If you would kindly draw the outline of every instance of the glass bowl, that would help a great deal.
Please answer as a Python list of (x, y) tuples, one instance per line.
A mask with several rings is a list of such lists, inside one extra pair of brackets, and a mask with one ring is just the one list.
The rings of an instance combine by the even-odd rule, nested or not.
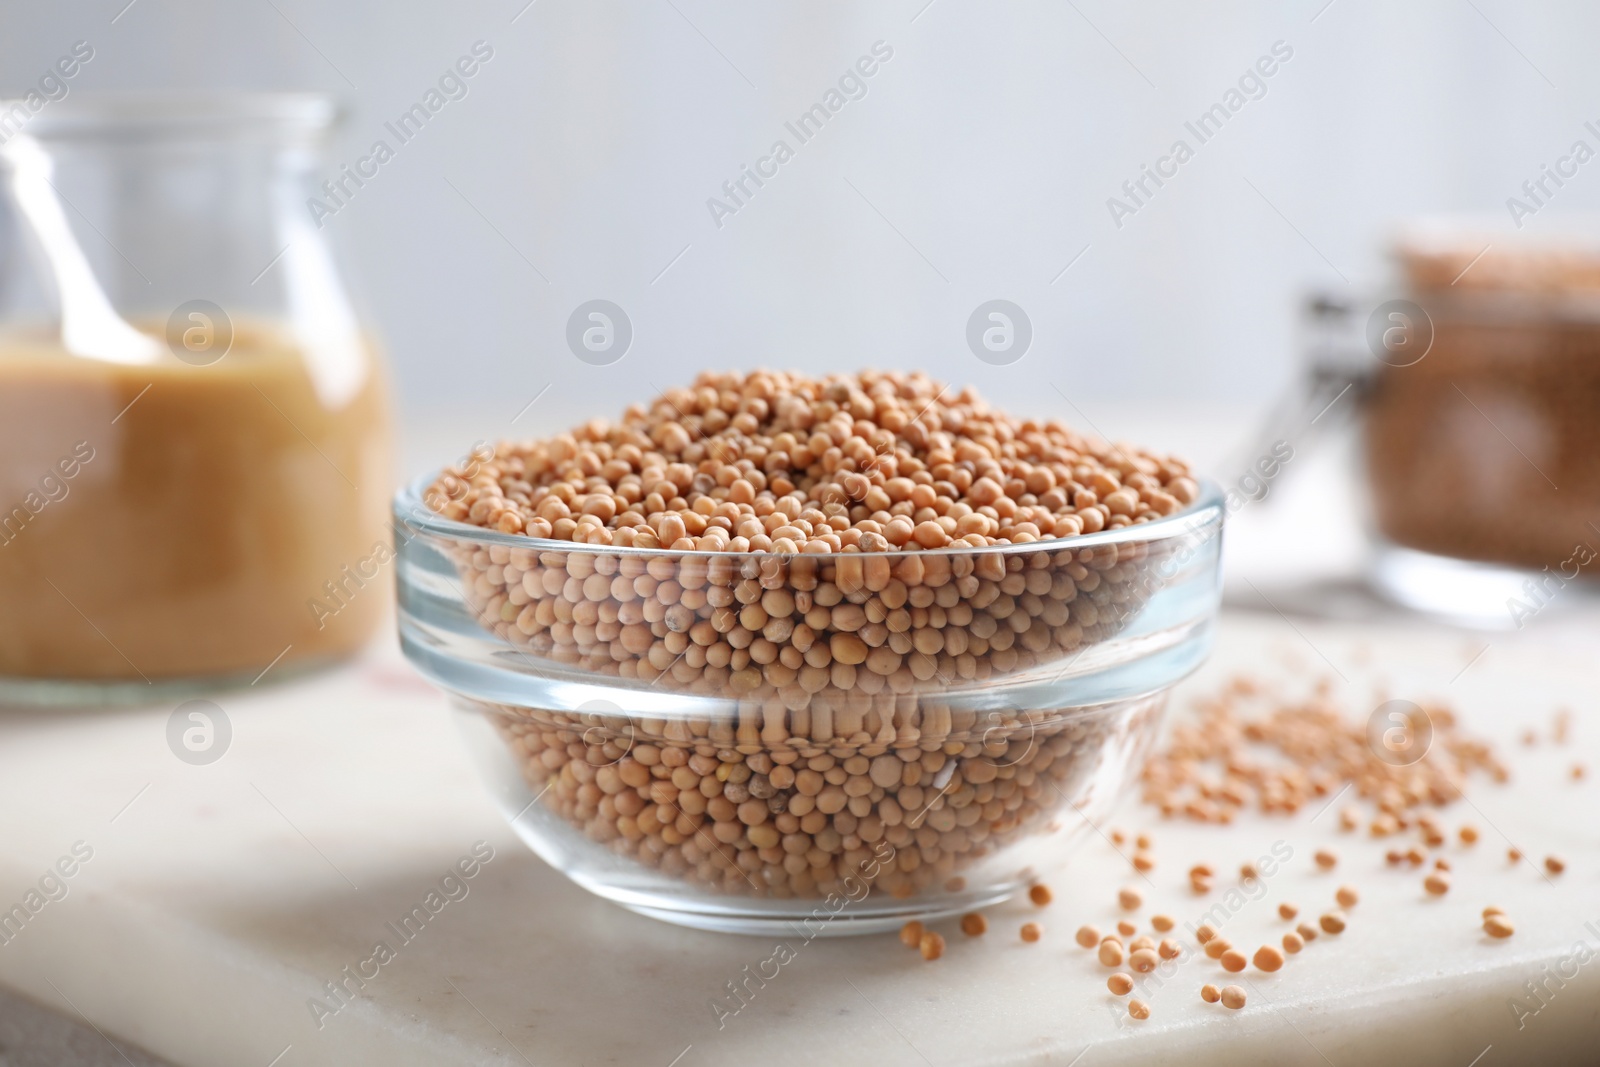
[(931, 551), (791, 555), (620, 548), (508, 535), (445, 519), (423, 502), (431, 474), (395, 496), (400, 645), (411, 663), (451, 695), (458, 724), (503, 813), (532, 850), (585, 888), (638, 912), (683, 925), (739, 932), (831, 934), (876, 931), (993, 904), (1060, 869), (1072, 841), (1109, 810), (1152, 743), (1170, 688), (1199, 664), (1209, 648), (1220, 596), (1221, 494), (1209, 483), (1184, 511), (1153, 521), (1062, 540)]

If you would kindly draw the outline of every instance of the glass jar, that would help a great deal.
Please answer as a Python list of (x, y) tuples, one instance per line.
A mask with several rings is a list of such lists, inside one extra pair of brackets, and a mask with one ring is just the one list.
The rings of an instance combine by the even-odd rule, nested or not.
[(1600, 243), (1568, 234), (1559, 239), (1433, 223), (1407, 229), (1392, 246), (1398, 284), (1385, 296), (1316, 296), (1307, 306), (1310, 393), (1317, 411), (1348, 390), (1355, 398), (1340, 410), (1359, 413), (1360, 463), (1372, 549), (1370, 577), (1377, 592), (1401, 605), (1474, 627), (1519, 628), (1558, 598), (1573, 606), (1585, 601), (1600, 546), (1600, 266)]
[[(391, 477), (389, 389), (380, 358), (351, 305), (327, 242), (306, 208), (319, 153), (336, 111), (326, 99), (301, 94), (189, 98), (74, 95), (0, 130), (0, 603), (0, 703), (75, 703), (156, 699), (168, 692), (289, 671), (349, 654), (367, 640), (384, 614), (386, 583), (372, 581), (390, 553), (386, 507)], [(0, 102), (0, 115), (16, 115), (25, 102)]]

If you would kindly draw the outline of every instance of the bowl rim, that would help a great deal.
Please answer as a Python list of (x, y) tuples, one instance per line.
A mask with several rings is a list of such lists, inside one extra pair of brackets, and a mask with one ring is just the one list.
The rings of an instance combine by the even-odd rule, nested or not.
[(587, 552), (599, 555), (744, 560), (815, 558), (822, 562), (836, 562), (840, 557), (904, 559), (908, 557), (1002, 555), (1160, 541), (1201, 530), (1215, 523), (1219, 531), (1226, 517), (1223, 492), (1210, 478), (1196, 478), (1200, 492), (1195, 501), (1173, 514), (1146, 522), (1064, 538), (1042, 538), (1036, 541), (975, 547), (969, 545), (931, 549), (841, 553), (726, 552), (700, 549), (684, 550), (656, 547), (600, 545), (496, 531), (443, 517), (425, 504), (423, 494), (443, 471), (442, 467), (402, 485), (392, 498), (393, 520), (409, 529), (458, 541), (537, 552)]

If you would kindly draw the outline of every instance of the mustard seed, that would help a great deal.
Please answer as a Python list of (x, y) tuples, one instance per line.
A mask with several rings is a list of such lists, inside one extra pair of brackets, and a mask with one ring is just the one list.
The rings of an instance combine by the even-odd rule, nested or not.
[(1125, 919), (1117, 922), (1117, 931), (1121, 936), (1131, 938), (1136, 934), (1137, 926), (1132, 922)]
[(1219, 936), (1205, 943), (1205, 955), (1213, 960), (1220, 959), (1231, 947), (1231, 943), (1226, 939)]
[(1150, 1014), (1150, 1009), (1148, 1005), (1142, 1001), (1137, 999), (1129, 1000), (1128, 1010), (1129, 1016), (1138, 1020), (1144, 1020), (1149, 1018)]
[(1156, 864), (1153, 855), (1144, 851), (1139, 851), (1134, 854), (1132, 864), (1135, 869), (1141, 872), (1147, 872), (1153, 869)]
[(1198, 864), (1190, 868), (1188, 874), (1191, 880), (1198, 879), (1209, 879), (1214, 876), (1214, 872), (1211, 867), (1205, 864)]
[(1142, 850), (1150, 850), (1153, 846), (1153, 841), (1151, 837), (1148, 833), (1139, 833), (1135, 840), (1136, 847)]
[(1448, 872), (1452, 869), (1450, 863), (1445, 858), (1441, 857), (1435, 859), (1434, 865), (1435, 869)]
[(1142, 896), (1138, 891), (1130, 887), (1126, 887), (1118, 891), (1118, 901), (1121, 908), (1128, 911), (1137, 910), (1142, 904)]
[(1113, 828), (1110, 835), (1111, 842), (1116, 846), (1120, 846), (1126, 843), (1126, 836), (1123, 830)]
[(1302, 940), (1308, 943), (1315, 940), (1319, 935), (1317, 927), (1308, 922), (1303, 922), (1297, 925), (1295, 932), (1300, 936)]
[(1358, 809), (1351, 807), (1345, 807), (1340, 814), (1340, 829), (1347, 832), (1358, 828), (1360, 821), (1360, 813)]
[(1509, 937), (1514, 933), (1514, 927), (1510, 920), (1502, 914), (1496, 913), (1484, 917), (1483, 928), (1489, 936), (1501, 939)]
[(1119, 967), (1124, 963), (1125, 955), (1121, 944), (1114, 941), (1105, 941), (1100, 944), (1098, 952), (1098, 958), (1101, 964), (1108, 967)]
[(919, 946), (924, 929), (923, 923), (913, 920), (904, 924), (900, 930), (899, 938), (902, 944), (908, 947), (915, 948)]
[(1195, 933), (1197, 941), (1203, 944), (1207, 943), (1217, 936), (1217, 932), (1214, 927), (1208, 924), (1203, 924), (1196, 929)]
[(1545, 868), (1550, 874), (1557, 875), (1561, 874), (1565, 869), (1565, 862), (1553, 855), (1545, 857), (1544, 864)]
[(1340, 934), (1346, 929), (1346, 918), (1341, 911), (1331, 911), (1320, 916), (1319, 923), (1322, 930), (1329, 934)]
[(986, 932), (988, 927), (987, 918), (981, 913), (974, 912), (963, 915), (960, 921), (960, 927), (963, 933), (970, 937), (982, 936)]
[(1134, 984), (1132, 977), (1126, 973), (1118, 972), (1109, 976), (1107, 980), (1107, 986), (1111, 993), (1118, 996), (1126, 995), (1132, 991)]
[(1168, 938), (1162, 940), (1158, 946), (1158, 953), (1162, 958), (1167, 960), (1176, 959), (1182, 954), (1182, 949), (1179, 943), (1174, 939)]
[(1359, 902), (1359, 893), (1353, 886), (1343, 885), (1336, 890), (1335, 899), (1342, 908), (1351, 908)]
[(1507, 854), (1508, 861), (1512, 863), (1517, 863), (1521, 861), (1523, 857), (1522, 853), (1518, 848), (1513, 847), (1508, 849)]
[(1430, 873), (1424, 880), (1424, 889), (1431, 895), (1440, 896), (1446, 894), (1450, 888), (1450, 880), (1444, 873), (1435, 871)]
[(1317, 866), (1324, 870), (1329, 870), (1336, 866), (1338, 860), (1336, 855), (1332, 851), (1325, 849), (1319, 849), (1314, 854), (1314, 860)]
[(1221, 990), (1220, 998), (1224, 1007), (1235, 1010), (1243, 1008), (1246, 1003), (1246, 993), (1241, 987), (1234, 985), (1228, 985)]
[(1136, 971), (1140, 973), (1148, 973), (1154, 970), (1159, 963), (1158, 953), (1149, 948), (1140, 948), (1133, 951), (1128, 958), (1129, 965)]
[(1301, 935), (1294, 931), (1288, 931), (1282, 937), (1281, 941), (1286, 954), (1297, 954), (1304, 948), (1305, 942)]
[(1029, 922), (1022, 925), (1020, 929), (1020, 936), (1023, 941), (1031, 943), (1040, 940), (1041, 934), (1041, 929), (1039, 925), (1033, 922)]
[(1087, 924), (1080, 927), (1075, 934), (1075, 939), (1078, 945), (1085, 948), (1094, 948), (1100, 943), (1100, 933), (1096, 927)]
[(1285, 920), (1294, 920), (1298, 914), (1298, 910), (1296, 906), (1287, 902), (1279, 904), (1277, 911), (1281, 918)]
[(1202, 986), (1200, 992), (1201, 999), (1207, 1003), (1217, 1003), (1221, 998), (1221, 991), (1213, 984), (1207, 983)]
[(1153, 938), (1146, 935), (1133, 939), (1129, 944), (1129, 948), (1132, 950), (1146, 949), (1153, 950), (1156, 944)]
[(920, 939), (919, 946), (922, 957), (929, 961), (937, 959), (943, 954), (945, 946), (945, 939), (935, 931), (924, 931)]
[(1220, 956), (1220, 962), (1225, 971), (1238, 972), (1244, 970), (1248, 963), (1247, 957), (1239, 950), (1231, 948)]
[(1048, 887), (1042, 884), (1035, 884), (1029, 890), (1029, 899), (1035, 905), (1041, 907), (1049, 905), (1053, 899), (1051, 891)]
[(1492, 915), (1498, 914), (1502, 915), (1505, 914), (1503, 909), (1495, 905), (1491, 905), (1485, 907), (1482, 911), (1482, 917), (1486, 920)]
[(1253, 956), (1253, 963), (1259, 970), (1270, 973), (1281, 969), (1285, 961), (1284, 953), (1277, 948), (1269, 945), (1263, 945), (1257, 949)]
[(1175, 922), (1172, 917), (1164, 914), (1156, 914), (1151, 917), (1151, 926), (1158, 932), (1169, 932), (1174, 928)]

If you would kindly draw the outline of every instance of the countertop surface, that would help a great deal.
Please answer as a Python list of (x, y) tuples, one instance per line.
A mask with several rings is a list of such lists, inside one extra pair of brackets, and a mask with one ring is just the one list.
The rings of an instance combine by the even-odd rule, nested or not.
[[(1577, 617), (1518, 633), (1474, 637), (1403, 623), (1330, 624), (1269, 613), (1226, 612), (1212, 660), (1177, 691), (1169, 719), (1240, 670), (1294, 689), (1328, 677), (1354, 716), (1376, 706), (1377, 694), (1441, 699), (1505, 754), (1514, 778), (1503, 786), (1479, 777), (1440, 820), (1481, 830), (1476, 846), (1447, 845), (1455, 886), (1442, 900), (1423, 893), (1420, 871), (1388, 869), (1382, 854), (1394, 843), (1339, 831), (1337, 809), (1243, 819), (1226, 828), (1167, 821), (1132, 797), (1084, 839), (1047, 909), (1017, 901), (991, 910), (989, 934), (969, 940), (948, 924), (945, 958), (927, 964), (889, 935), (793, 942), (794, 957), (732, 1016), (712, 1009), (730, 983), (774, 953), (766, 939), (688, 931), (640, 917), (591, 896), (533, 857), (508, 830), (465, 759), (442, 699), (385, 645), (337, 671), (215, 696), (232, 729), (224, 756), (204, 766), (182, 762), (168, 745), (169, 706), (117, 713), (6, 713), (0, 729), (0, 897), (8, 908), (60, 868), (51, 899), (0, 947), (0, 986), (175, 1064), (709, 1064), (1332, 1063), (1478, 1064), (1592, 1062), (1600, 1031), (1600, 833), (1593, 819), (1600, 782), (1571, 777), (1574, 764), (1600, 770), (1599, 682), (1591, 659), (1600, 622)], [(1343, 882), (1362, 890), (1346, 934), (1318, 939), (1277, 974), (1244, 973), (1251, 1002), (1237, 1013), (1200, 1002), (1198, 988), (1225, 975), (1198, 953), (1143, 991), (1153, 1016), (1134, 1023), (1103, 985), (1108, 972), (1071, 939), (1079, 923), (1114, 924), (1118, 886), (1138, 885), (1153, 910), (1193, 923), (1223, 898), (1231, 870), (1275, 848), (1290, 859), (1227, 913), (1225, 932), (1237, 945), (1277, 942), (1281, 899), (1320, 912)], [(417, 936), (402, 945), (388, 929), (473, 850), (494, 854)], [(347, 1006), (326, 992), (383, 940), (396, 954)], [(1142, 880), (1108, 839), (1113, 827), (1153, 833), (1158, 866)], [(1479, 910), (1493, 902), (1514, 917), (1516, 936), (1495, 942), (1480, 931)], [(1194, 897), (1184, 872), (1201, 860), (1219, 869), (1218, 892)], [(1560, 877), (1506, 859), (1511, 842), (1536, 861), (1555, 853), (1568, 863)], [(1569, 742), (1550, 740), (1559, 707), (1575, 714)], [(1335, 872), (1320, 871), (1311, 856), (1325, 846), (1341, 856)], [(1025, 945), (1016, 932), (1029, 919), (1044, 925), (1043, 940)]]
[[(1349, 582), (1361, 545), (1336, 449), (1305, 449), (1267, 503), (1250, 505), (1228, 525), (1228, 601), (1212, 658), (1174, 694), (1170, 723), (1241, 670), (1296, 692), (1323, 679), (1357, 722), (1385, 697), (1445, 701), (1469, 730), (1499, 745), (1513, 774), (1503, 786), (1479, 776), (1439, 820), (1480, 830), (1476, 846), (1448, 845), (1455, 887), (1442, 899), (1424, 893), (1420, 871), (1386, 866), (1387, 841), (1339, 831), (1337, 803), (1290, 817), (1248, 816), (1225, 828), (1165, 820), (1133, 796), (1082, 841), (1044, 910), (1020, 900), (991, 910), (989, 933), (969, 940), (946, 922), (947, 954), (928, 964), (889, 935), (794, 942), (792, 958), (733, 1015), (711, 1006), (775, 951), (767, 939), (679, 930), (594, 898), (534, 857), (509, 830), (467, 760), (442, 696), (407, 668), (389, 638), (343, 669), (212, 695), (231, 731), (214, 763), (184, 762), (168, 740), (175, 703), (118, 712), (0, 712), (0, 909), (32, 902), (36, 912), (0, 940), (0, 1053), (11, 1063), (114, 1063), (288, 1067), (305, 1064), (767, 1065), (1220, 1063), (1469, 1065), (1595, 1063), (1600, 1052), (1600, 674), (1595, 659), (1600, 618), (1574, 590), (1522, 631), (1478, 634), (1432, 626), (1381, 609)], [(1108, 971), (1071, 940), (1078, 924), (1114, 925), (1118, 887), (1136, 885), (1147, 899), (1137, 921), (1160, 909), (1186, 927), (1226, 903), (1224, 935), (1249, 948), (1281, 937), (1280, 900), (1320, 913), (1345, 882), (1362, 891), (1343, 936), (1320, 938), (1278, 973), (1244, 972), (1250, 1003), (1237, 1013), (1202, 1003), (1197, 990), (1225, 973), (1198, 953), (1140, 989), (1153, 1015), (1135, 1023), (1104, 987)], [(1222, 468), (1216, 420), (1131, 419), (1096, 410), (1097, 424)], [(464, 856), (494, 854), (419, 933), (404, 944), (390, 931)], [(472, 436), (446, 428), (407, 437), (409, 470), (460, 452)], [(1109, 839), (1114, 828), (1153, 834), (1158, 865), (1142, 879)], [(384, 941), (395, 954), (347, 1005), (328, 992)], [(1276, 849), (1290, 858), (1251, 893), (1227, 896), (1233, 870)], [(1513, 916), (1516, 935), (1498, 942), (1481, 933), (1479, 911), (1492, 903)], [(1199, 861), (1220, 872), (1213, 896), (1194, 897), (1184, 872)], [(1559, 708), (1573, 712), (1569, 742), (1550, 739)], [(1334, 872), (1319, 871), (1312, 853), (1326, 846), (1341, 856)], [(1024, 945), (1017, 929), (1031, 919), (1045, 927), (1041, 942)], [(1567, 861), (1559, 877), (1535, 865), (1548, 853)], [(42, 1006), (19, 1029), (17, 1004)], [(15, 1055), (23, 1045), (72, 1052)], [(1508, 862), (1511, 842), (1535, 862)]]

